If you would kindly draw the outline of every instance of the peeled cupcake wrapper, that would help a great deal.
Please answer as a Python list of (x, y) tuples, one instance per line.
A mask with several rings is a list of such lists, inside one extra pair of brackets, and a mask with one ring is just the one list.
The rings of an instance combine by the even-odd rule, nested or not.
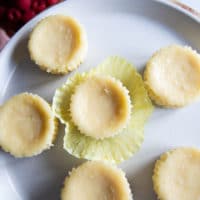
[(68, 79), (64, 85), (57, 89), (53, 98), (53, 102), (52, 107), (54, 114), (55, 112), (56, 117), (58, 117), (63, 124), (67, 124), (71, 119), (70, 111), (71, 95), (73, 94), (76, 87), (78, 85), (85, 80), (86, 76), (86, 74), (85, 73), (79, 74), (77, 73), (72, 77)]
[(95, 69), (92, 70), (92, 73), (100, 74), (104, 75), (108, 75), (112, 76), (121, 81), (124, 86), (128, 89), (130, 98), (131, 99), (132, 109), (132, 113), (133, 123), (141, 123), (142, 127), (146, 121), (153, 110), (153, 107), (151, 101), (148, 96), (147, 92), (145, 88), (144, 83), (140, 74), (134, 69), (132, 64), (128, 63), (125, 59), (115, 56), (113, 56), (108, 58), (101, 64)]
[(64, 148), (71, 154), (79, 158), (82, 158), (90, 160), (102, 160), (109, 161), (113, 163), (119, 163), (126, 159), (128, 159), (132, 154), (138, 150), (143, 140), (143, 127), (132, 127), (131, 129), (130, 125), (119, 134), (113, 137), (100, 140), (93, 139), (92, 137), (86, 136), (81, 133), (80, 132), (73, 123), (68, 123), (65, 130), (64, 144)]
[[(119, 163), (128, 158), (139, 149), (143, 139), (144, 124), (151, 113), (153, 109), (153, 107), (145, 89), (144, 84), (140, 75), (136, 71), (131, 64), (127, 63), (124, 59), (117, 57), (110, 57), (101, 64), (96, 68), (91, 70), (89, 73), (77, 74), (70, 78), (62, 87), (57, 90), (53, 99), (53, 110), (56, 116), (60, 119), (62, 123), (66, 124), (64, 142), (64, 148), (71, 154), (79, 158), (84, 158), (90, 160), (100, 160), (109, 161), (115, 163)], [(101, 140), (94, 139), (81, 133), (76, 126), (72, 121), (70, 113), (70, 106), (71, 96), (74, 91), (76, 86), (86, 79), (90, 75), (96, 75), (94, 74), (103, 75), (109, 75), (121, 81), (124, 86), (128, 89), (132, 105), (131, 118), (126, 128), (116, 135), (110, 138), (106, 138)]]

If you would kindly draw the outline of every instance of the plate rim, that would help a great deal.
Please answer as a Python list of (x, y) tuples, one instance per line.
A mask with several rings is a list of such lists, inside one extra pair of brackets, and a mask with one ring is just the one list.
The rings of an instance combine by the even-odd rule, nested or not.
[(184, 14), (194, 20), (198, 23), (200, 23), (200, 11), (197, 11), (199, 10), (193, 8), (187, 4), (184, 3), (179, 0), (152, 0), (158, 3), (160, 3), (178, 11)]
[[(162, 4), (166, 6), (170, 7), (170, 8), (182, 13), (186, 16), (190, 17), (193, 20), (200, 24), (200, 11), (193, 9), (187, 5), (180, 2), (181, 1), (175, 0), (151, 0), (154, 2)], [(35, 21), (42, 17), (43, 16), (51, 10), (55, 9), (63, 4), (67, 4), (69, 0), (64, 0), (53, 6), (48, 8), (37, 15), (27, 23), (20, 28), (12, 37), (8, 42), (5, 47), (1, 50), (0, 55), (0, 60), (3, 55), (13, 42), (24, 29)]]
[[(59, 7), (63, 4), (67, 4), (69, 0), (65, 1), (63, 1), (51, 7), (50, 7), (44, 11), (43, 11), (36, 16), (27, 23), (20, 28), (12, 37), (7, 44), (2, 50), (0, 53), (0, 59), (2, 59), (2, 58), (7, 51), (9, 50), (12, 45), (28, 26), (38, 20), (42, 18), (41, 17), (45, 16), (50, 10), (53, 10)], [(186, 9), (175, 3), (175, 0), (152, 0), (153, 2), (160, 3), (171, 8), (171, 9), (175, 9), (175, 10), (184, 14), (188, 17), (200, 24), (200, 12), (193, 10), (199, 13), (199, 16), (190, 11), (192, 10)], [(8, 181), (8, 188), (9, 186), (11, 190), (16, 196), (16, 198), (21, 200), (22, 199), (17, 192), (10, 181)], [(7, 178), (9, 178), (9, 176), (10, 175), (6, 174)], [(7, 174), (7, 169), (6, 172)], [(178, 2), (177, 0), (176, 2)]]

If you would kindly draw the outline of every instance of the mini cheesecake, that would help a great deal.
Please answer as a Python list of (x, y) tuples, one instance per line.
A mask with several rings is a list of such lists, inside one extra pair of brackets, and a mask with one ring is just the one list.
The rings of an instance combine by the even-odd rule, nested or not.
[(134, 69), (133, 65), (129, 63), (124, 59), (116, 56), (117, 57), (109, 57), (95, 68), (86, 73), (77, 73), (69, 78), (67, 80), (61, 87), (57, 89), (53, 98), (53, 111), (56, 117), (65, 125), (64, 148), (67, 152), (79, 158), (90, 160), (108, 161), (114, 163), (119, 163), (131, 157), (141, 146), (144, 136), (144, 126), (150, 114), (152, 113), (153, 107), (149, 98), (143, 81), (140, 74)]
[(121, 82), (111, 77), (99, 76), (90, 76), (84, 81), (76, 87), (75, 91), (71, 98), (71, 102), (70, 109), (73, 122), (77, 125), (81, 133), (94, 138), (98, 139), (102, 139), (107, 137), (111, 137), (116, 134), (122, 129), (126, 126), (130, 118), (131, 111), (131, 107), (130, 98), (128, 94), (128, 90), (121, 84)]
[(33, 29), (32, 33), (30, 34), (30, 38), (28, 43), (28, 47), (31, 59), (42, 69), (50, 73), (57, 74), (66, 74), (71, 71), (77, 68), (80, 64), (85, 59), (87, 51), (87, 42), (86, 33), (82, 25), (78, 21), (73, 18), (69, 16), (59, 15), (53, 15), (45, 18), (40, 21)]
[(181, 107), (186, 105), (194, 101), (200, 94), (200, 55), (190, 48), (186, 46), (173, 45), (168, 47), (163, 48), (155, 53), (148, 62), (144, 74), (144, 80), (151, 98), (156, 104), (166, 107)]
[(85, 163), (81, 165), (77, 168), (72, 170), (69, 175), (65, 180), (61, 195), (61, 200), (99, 200), (103, 199), (108, 200), (132, 200), (132, 196), (128, 182), (123, 171), (116, 167), (101, 162), (91, 161)]
[(35, 95), (28, 93), (22, 93), (12, 97), (0, 107), (0, 146), (7, 152), (11, 154), (16, 157), (28, 157), (39, 154), (46, 149), (49, 149), (53, 144), (57, 131), (57, 122), (54, 116), (50, 106), (46, 101), (37, 95)]
[(187, 147), (181, 147), (163, 154), (157, 162), (156, 162), (154, 170), (153, 179), (154, 189), (157, 194), (158, 198), (161, 200), (198, 200), (200, 196), (200, 150), (195, 148)]

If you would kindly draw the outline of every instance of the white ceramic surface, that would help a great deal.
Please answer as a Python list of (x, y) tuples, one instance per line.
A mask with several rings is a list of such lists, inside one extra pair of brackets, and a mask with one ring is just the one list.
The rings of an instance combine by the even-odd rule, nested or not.
[(198, 22), (200, 21), (200, 3), (198, 1), (194, 0), (154, 0), (161, 3), (162, 3), (171, 7), (175, 9), (184, 13), (192, 18)]
[[(29, 33), (38, 20), (47, 15), (61, 13), (74, 16), (85, 26), (88, 35), (89, 49), (88, 55), (86, 60), (80, 67), (78, 71), (84, 71), (96, 65), (109, 55), (119, 55), (124, 57), (135, 65), (140, 72), (142, 72), (146, 62), (153, 52), (162, 47), (167, 45), (176, 43), (185, 45), (189, 45), (200, 51), (200, 25), (192, 19), (173, 9), (149, 0), (95, 0), (69, 0), (44, 12), (21, 29), (11, 40), (0, 55), (0, 103), (2, 103), (11, 96), (20, 92), (28, 91), (39, 94), (47, 100), (51, 102), (55, 89), (59, 86), (66, 80), (68, 76), (60, 76), (50, 75), (42, 71), (34, 64), (30, 61), (27, 49), (27, 41)], [(160, 154), (172, 148), (185, 145), (190, 146), (190, 145), (200, 147), (200, 125), (199, 121), (200, 117), (200, 101), (184, 108), (173, 110), (156, 108), (145, 129), (145, 140), (139, 152), (135, 154), (132, 158), (119, 165), (126, 173), (136, 200), (155, 200), (156, 198), (152, 188), (152, 183), (151, 178), (152, 174), (153, 164)], [(63, 133), (63, 127), (61, 126), (60, 133), (55, 145), (52, 149), (47, 151), (36, 157), (25, 159), (16, 159), (0, 150), (0, 172), (1, 186), (2, 182), (9, 185), (6, 197), (0, 192), (0, 200), (6, 199), (7, 200), (58, 200), (62, 183), (69, 170), (74, 166), (78, 165), (81, 161), (73, 157), (63, 150), (62, 145)]]

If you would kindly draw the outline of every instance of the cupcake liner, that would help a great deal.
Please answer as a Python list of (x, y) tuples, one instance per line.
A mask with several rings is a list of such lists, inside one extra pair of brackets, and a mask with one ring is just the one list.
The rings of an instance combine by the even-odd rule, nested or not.
[(140, 148), (141, 144), (143, 141), (143, 127), (137, 127), (130, 124), (119, 134), (114, 136), (114, 137), (97, 140), (91, 137), (83, 135), (76, 127), (73, 123), (68, 123), (65, 130), (64, 144), (64, 148), (71, 154), (78, 158), (81, 158), (91, 160), (101, 160), (108, 161), (114, 163), (119, 163), (127, 159)]
[(58, 134), (59, 124), (58, 120), (55, 116), (54, 119), (54, 133), (50, 144), (49, 145), (49, 149), (52, 145), (53, 146), (55, 145), (52, 143), (54, 143), (56, 139)]
[(57, 89), (53, 98), (53, 101), (52, 108), (55, 115), (61, 122), (61, 123), (65, 124), (71, 121), (70, 109), (71, 97), (77, 85), (78, 85), (85, 80), (86, 76), (86, 74), (85, 73), (79, 74), (78, 73), (68, 79), (64, 85)]
[(141, 125), (146, 122), (146, 121), (152, 112), (153, 111), (153, 107), (151, 101), (148, 96), (148, 94), (145, 88), (145, 85), (140, 74), (135, 69), (132, 64), (129, 63), (124, 59), (120, 57), (114, 56), (108, 58), (101, 64), (97, 66), (97, 68), (92, 70), (92, 73), (109, 75), (114, 77), (121, 81), (124, 86), (128, 89), (130, 98), (131, 99), (132, 109), (132, 117), (133, 123), (140, 123)]
[[(136, 71), (131, 64), (127, 63), (124, 59), (117, 57), (110, 57), (104, 61), (104, 62), (88, 73), (78, 74), (75, 75), (69, 79), (67, 81), (62, 87), (57, 90), (53, 99), (53, 110), (56, 116), (60, 119), (62, 123), (66, 124), (65, 134), (64, 141), (64, 148), (71, 154), (79, 158), (84, 158), (90, 160), (104, 160), (109, 161), (115, 163), (119, 163), (127, 159), (140, 148), (143, 140), (144, 125), (147, 119), (151, 113), (153, 109), (153, 107), (145, 89), (145, 87), (141, 77)], [(110, 138), (101, 139), (101, 140), (94, 139), (81, 133), (78, 129), (74, 124), (71, 118), (70, 111), (70, 103), (71, 97), (74, 91), (76, 86), (86, 79), (90, 75), (108, 75), (113, 77), (121, 81), (123, 85), (128, 89), (132, 107), (131, 112), (131, 116), (127, 126), (123, 129), (116, 135)]]

